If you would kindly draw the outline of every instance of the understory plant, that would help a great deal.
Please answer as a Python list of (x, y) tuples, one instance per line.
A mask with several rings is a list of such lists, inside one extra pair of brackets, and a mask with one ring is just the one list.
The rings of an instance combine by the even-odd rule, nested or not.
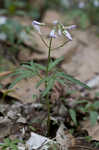
[[(51, 90), (52, 90), (55, 83), (56, 82), (64, 86), (67, 85), (66, 81), (69, 81), (75, 84), (88, 88), (85, 84), (74, 78), (70, 75), (67, 74), (62, 71), (57, 67), (56, 67), (62, 60), (63, 62), (63, 57), (61, 57), (53, 61), (51, 58), (51, 52), (56, 49), (58, 49), (62, 47), (67, 43), (70, 41), (72, 41), (72, 37), (69, 31), (72, 29), (74, 29), (76, 27), (75, 25), (65, 26), (63, 24), (56, 20), (57, 21), (54, 21), (50, 24), (45, 23), (41, 23), (37, 21), (33, 21), (32, 24), (35, 31), (41, 39), (45, 46), (48, 50), (47, 64), (46, 65), (42, 65), (34, 62), (32, 61), (28, 63), (23, 64), (21, 68), (17, 69), (12, 75), (18, 75), (16, 79), (13, 82), (10, 87), (13, 87), (16, 83), (24, 78), (30, 78), (36, 76), (40, 77), (39, 78), (39, 80), (36, 86), (37, 89), (41, 84), (43, 84), (45, 85), (45, 89), (41, 92), (41, 99), (42, 97), (44, 98), (46, 102), (46, 106), (48, 111), (48, 117), (47, 121), (48, 133), (49, 136), (50, 130), (50, 108), (51, 110), (50, 104), (50, 100)], [(49, 27), (50, 29), (49, 36), (48, 34), (49, 42), (47, 42), (44, 38), (42, 33), (41, 30), (42, 27)], [(59, 37), (62, 37), (63, 39), (62, 43), (59, 45), (58, 45), (55, 47), (52, 46), (52, 42), (55, 41), (53, 40)], [(43, 75), (40, 73), (43, 72)]]
[(7, 139), (4, 139), (4, 143), (0, 144), (0, 147), (2, 147), (2, 150), (6, 150), (10, 148), (10, 150), (18, 150), (18, 146), (17, 148), (18, 143), (22, 142), (21, 141), (17, 139), (12, 141), (13, 140), (8, 139), (10, 138), (5, 138)]
[[(86, 104), (83, 106), (78, 106), (78, 110), (79, 110), (83, 113), (87, 115), (88, 114), (90, 122), (91, 122), (91, 125), (95, 125), (98, 119), (99, 103), (99, 101), (91, 102), (90, 102), (86, 100), (82, 100), (84, 101), (80, 101), (76, 102), (80, 105), (81, 104)], [(85, 117), (85, 119), (86, 119), (86, 118)]]

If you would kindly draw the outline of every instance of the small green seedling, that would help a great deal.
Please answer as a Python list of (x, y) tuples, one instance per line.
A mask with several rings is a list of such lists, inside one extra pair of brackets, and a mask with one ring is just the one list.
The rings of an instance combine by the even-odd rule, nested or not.
[(77, 114), (77, 110), (80, 110), (81, 112), (86, 114), (87, 115), (86, 119), (87, 118), (89, 117), (91, 124), (91, 125), (95, 125), (97, 121), (98, 117), (99, 103), (99, 101), (91, 102), (90, 102), (87, 100), (80, 100), (76, 102), (76, 104), (84, 104), (84, 106), (78, 105), (77, 105), (77, 109), (70, 109), (69, 112), (72, 119), (75, 125), (77, 125), (77, 116), (76, 118)]
[(18, 146), (17, 148), (18, 143), (22, 142), (21, 143), (23, 142), (19, 140), (18, 139), (14, 140), (13, 141), (8, 138), (6, 138), (5, 140), (4, 138), (4, 143), (0, 144), (0, 147), (2, 147), (2, 150), (7, 150), (5, 149), (10, 148), (10, 150), (18, 150)]

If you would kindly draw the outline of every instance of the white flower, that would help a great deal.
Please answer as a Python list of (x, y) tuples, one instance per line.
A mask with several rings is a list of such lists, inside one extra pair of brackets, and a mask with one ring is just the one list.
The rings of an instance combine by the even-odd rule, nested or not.
[(58, 36), (55, 35), (55, 31), (56, 30), (52, 29), (49, 36), (52, 38), (56, 38)]
[(76, 28), (76, 25), (71, 25), (67, 27), (65, 28), (69, 30)]
[(36, 21), (33, 21), (32, 24), (35, 30), (39, 33), (41, 33), (40, 28), (40, 24), (42, 24)]
[(78, 4), (78, 8), (84, 8), (85, 7), (85, 3), (83, 2), (79, 2)]
[(0, 40), (5, 41), (7, 39), (7, 35), (4, 33), (0, 33)]
[(44, 26), (45, 24), (44, 23), (40, 23), (40, 22), (34, 20), (32, 23), (33, 26), (36, 31), (40, 34), (41, 34), (40, 27), (40, 26)]
[(34, 20), (32, 23), (33, 27), (35, 25), (39, 25), (43, 24), (39, 22)]
[(0, 25), (2, 25), (6, 23), (7, 19), (5, 16), (0, 16)]
[(38, 25), (35, 25), (33, 26), (36, 31), (38, 31), (38, 33), (41, 33), (40, 28)]
[(94, 6), (97, 7), (99, 7), (99, 1), (97, 0), (94, 1)]
[[(76, 25), (65, 26), (57, 20), (55, 20), (52, 22), (52, 26), (53, 26), (49, 34), (49, 37), (53, 38), (57, 38), (57, 36), (61, 36), (64, 35), (66, 37), (70, 40), (72, 40), (72, 37), (70, 33), (69, 34), (69, 30), (76, 28)], [(49, 28), (48, 24), (42, 23), (39, 22), (34, 20), (32, 23), (33, 26), (36, 31), (40, 34), (41, 34), (40, 27), (41, 26), (48, 26)]]
[(32, 23), (33, 27), (34, 25), (45, 26), (45, 23), (41, 23), (37, 21), (34, 20)]
[(58, 20), (54, 20), (53, 23), (55, 25), (59, 24), (58, 23)]
[(64, 30), (63, 33), (69, 40), (72, 40), (71, 34), (66, 30)]

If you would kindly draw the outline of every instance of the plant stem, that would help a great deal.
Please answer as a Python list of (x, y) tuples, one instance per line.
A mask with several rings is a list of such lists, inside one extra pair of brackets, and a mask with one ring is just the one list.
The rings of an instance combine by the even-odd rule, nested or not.
[[(48, 130), (48, 137), (50, 134), (50, 107), (49, 94), (47, 94), (46, 97), (47, 106), (48, 112), (47, 126)], [(50, 40), (48, 51), (48, 60), (46, 70), (46, 77), (48, 77), (49, 73), (49, 69), (50, 59), (51, 47), (52, 41), (52, 37)], [(47, 88), (48, 84), (48, 82), (45, 83), (45, 88)]]

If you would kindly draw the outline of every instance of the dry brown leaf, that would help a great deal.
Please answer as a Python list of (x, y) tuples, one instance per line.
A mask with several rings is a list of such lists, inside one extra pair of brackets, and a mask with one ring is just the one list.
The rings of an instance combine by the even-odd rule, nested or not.
[(86, 81), (90, 79), (98, 72), (99, 68), (99, 50), (98, 52), (99, 46), (99, 40), (95, 35), (90, 33), (87, 29), (87, 31), (83, 31), (77, 30), (73, 32), (74, 39), (77, 40), (78, 46), (76, 50), (75, 49), (75, 53), (73, 52), (72, 52), (69, 57), (68, 54), (66, 56), (64, 62), (62, 66), (62, 68), (70, 74), (75, 76), (77, 78), (81, 80), (82, 81)]
[(81, 125), (82, 125), (82, 129), (83, 129), (88, 131), (89, 136), (91, 136), (93, 140), (95, 140), (99, 141), (99, 123), (97, 122), (93, 127), (91, 124), (90, 120), (86, 120), (88, 121), (83, 121)]
[[(12, 88), (11, 93), (9, 90), (8, 94), (10, 96), (14, 98), (15, 98), (23, 103), (35, 102), (35, 99), (33, 99), (33, 95), (37, 95), (38, 98), (40, 94), (40, 90), (44, 90), (44, 84), (42, 85), (37, 89), (36, 90), (36, 85), (39, 80), (39, 79), (38, 77), (34, 77), (29, 79), (24, 79), (19, 82)], [(7, 90), (4, 89), (0, 91), (3, 92), (3, 93), (8, 91), (8, 90)]]
[(73, 136), (68, 132), (64, 124), (62, 122), (56, 134), (56, 140), (61, 146), (62, 150), (70, 150), (68, 148), (74, 145), (75, 144), (75, 140)]

